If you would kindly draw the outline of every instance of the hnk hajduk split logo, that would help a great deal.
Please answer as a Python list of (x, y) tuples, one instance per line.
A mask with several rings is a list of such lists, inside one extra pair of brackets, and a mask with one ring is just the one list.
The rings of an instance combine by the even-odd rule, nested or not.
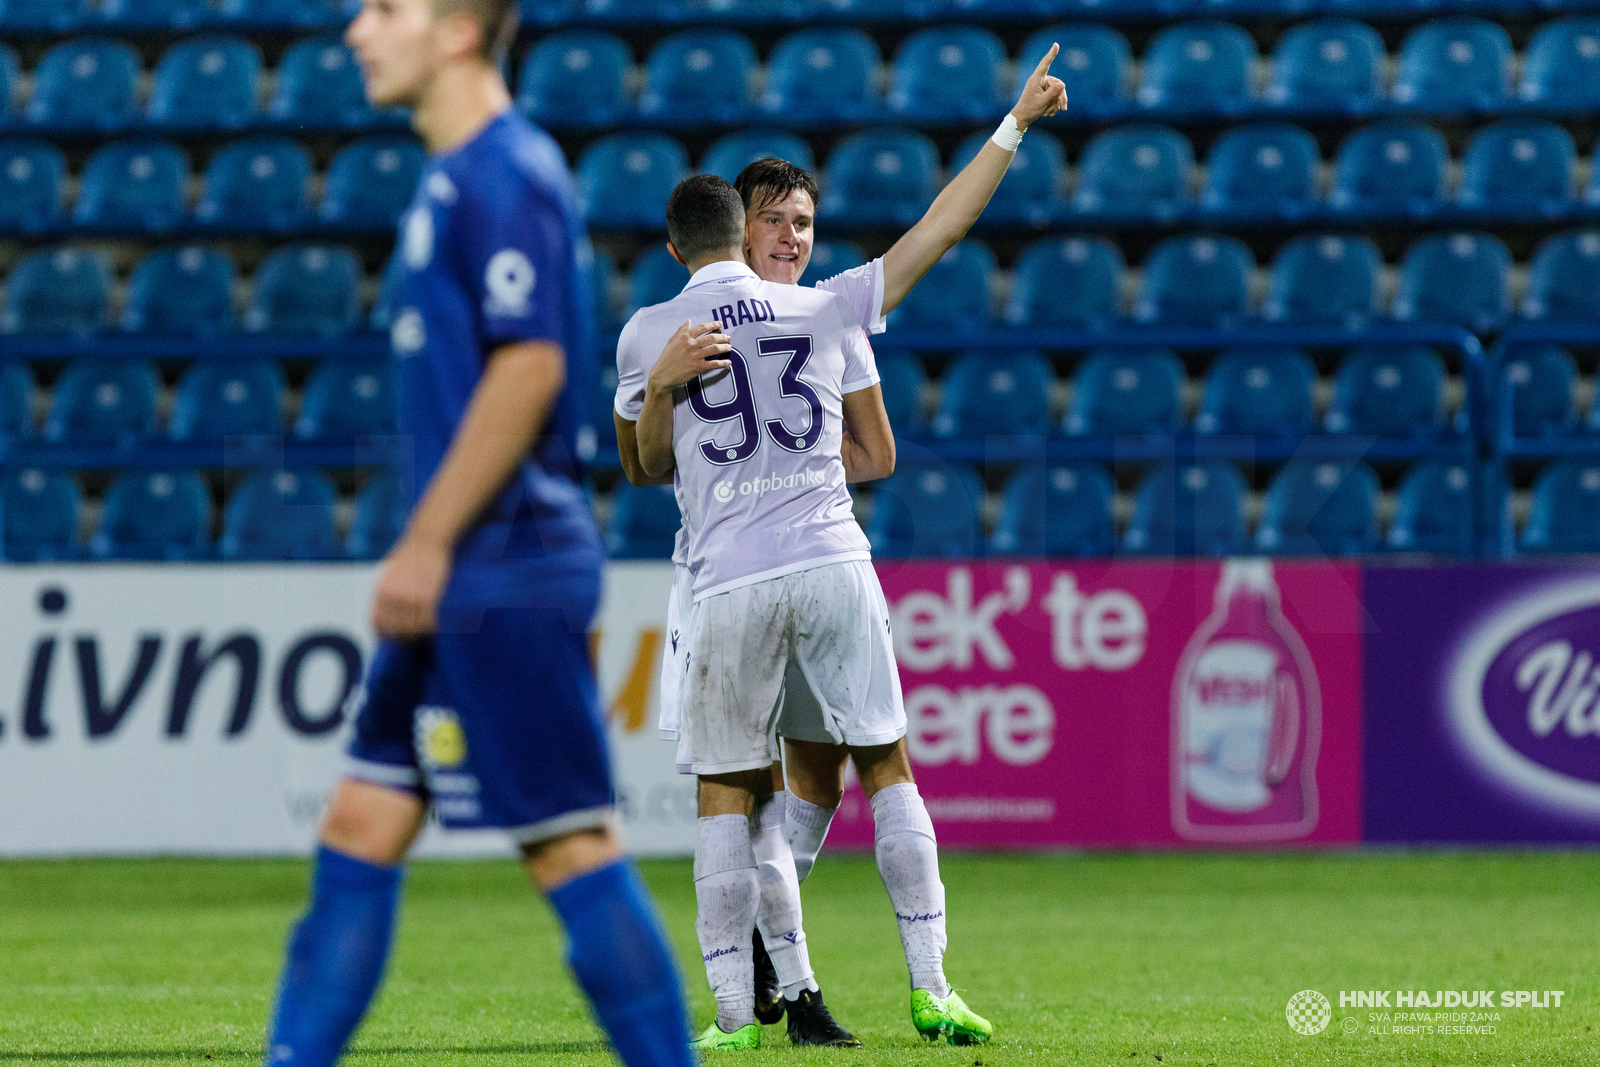
[(1301, 1035), (1311, 1036), (1322, 1032), (1330, 1022), (1332, 1013), (1330, 1001), (1318, 991), (1308, 989), (1295, 993), (1287, 1002), (1286, 1015), (1289, 1027)]

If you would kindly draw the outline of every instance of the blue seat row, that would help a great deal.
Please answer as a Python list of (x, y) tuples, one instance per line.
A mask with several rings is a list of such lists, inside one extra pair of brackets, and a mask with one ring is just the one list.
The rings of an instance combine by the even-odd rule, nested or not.
[[(1086, 145), (1070, 182), (1065, 150), (1048, 132), (1029, 133), (983, 217), (983, 225), (1005, 227), (1202, 222), (1223, 224), (1454, 220), (1459, 222), (1553, 220), (1600, 215), (1600, 166), (1595, 168), (1585, 191), (1576, 189), (1577, 150), (1569, 132), (1544, 121), (1509, 120), (1478, 130), (1467, 146), (1459, 191), (1449, 190), (1450, 155), (1442, 135), (1428, 126), (1381, 122), (1355, 131), (1343, 142), (1333, 162), (1332, 187), (1323, 194), (1317, 141), (1301, 126), (1261, 122), (1229, 130), (1213, 144), (1201, 183), (1192, 146), (1184, 135), (1166, 126), (1134, 124), (1101, 132)], [(904, 228), (921, 218), (941, 186), (940, 156), (932, 139), (909, 129), (886, 127), (853, 133), (837, 143), (825, 166), (819, 215), (825, 225)], [(581, 152), (575, 168), (588, 224), (598, 229), (663, 230), (665, 203), (675, 185), (689, 173), (689, 155), (678, 141), (662, 133), (616, 133), (598, 139)], [(744, 165), (764, 156), (779, 156), (811, 170), (815, 162), (808, 144), (792, 133), (729, 134), (702, 157), (700, 170), (733, 178)], [(953, 175), (976, 155), (989, 135), (982, 130), (961, 142), (950, 162)]]
[[(197, 246), (168, 248), (151, 253), (135, 267), (119, 326), (130, 333), (212, 335), (242, 327), (252, 333), (335, 336), (361, 326), (361, 263), (352, 251), (331, 245), (286, 246), (270, 254), (255, 274), (249, 304), (240, 323), (234, 313), (235, 265), (223, 252)], [(8, 277), (0, 313), (0, 334), (88, 336), (111, 327), (112, 268), (105, 253), (73, 246), (33, 252), (18, 262)]]
[(206, 482), (194, 470), (128, 473), (115, 480), (105, 494), (100, 519), (86, 546), (79, 540), (82, 492), (70, 474), (33, 467), (6, 472), (0, 494), (0, 558), (14, 562), (44, 562), (87, 558), (111, 560), (313, 560), (378, 558), (393, 543), (403, 522), (396, 479), (386, 472), (371, 477), (357, 496), (353, 523), (341, 543), (335, 528), (336, 491), (326, 477), (316, 471), (283, 469), (256, 474), (234, 489), (223, 512), (221, 537), (212, 541), (212, 496)]
[(312, 206), (308, 189), (314, 172), (311, 154), (301, 143), (284, 137), (249, 137), (227, 145), (213, 155), (203, 177), (200, 199), (191, 212), (187, 190), (191, 175), (190, 158), (179, 146), (161, 138), (137, 137), (115, 141), (96, 150), (83, 169), (75, 204), (68, 211), (66, 159), (54, 145), (31, 137), (0, 140), (0, 229), (36, 235), (63, 231), (161, 233), (183, 230), (282, 232), (312, 226), (356, 230), (392, 230), (412, 197), (427, 161), (423, 149), (409, 137), (375, 135), (354, 142), (336, 154), (328, 170), (321, 205)]
[[(84, 445), (132, 443), (162, 436), (177, 443), (216, 442), (231, 437), (284, 434), (285, 381), (278, 364), (265, 360), (197, 362), (179, 381), (169, 423), (164, 432), (158, 428), (159, 378), (151, 364), (135, 360), (87, 359), (70, 363), (56, 381), (42, 428), (34, 426), (34, 382), (26, 367), (17, 363), (0, 364), (0, 439), (23, 440), (39, 437), (46, 441)], [(388, 364), (353, 360), (329, 360), (315, 369), (307, 383), (289, 435), (298, 441), (341, 442), (394, 432), (394, 406)]]
[(333, 26), (348, 20), (359, 7), (359, 0), (0, 0), (0, 33), (63, 33), (102, 26), (119, 30), (185, 30), (204, 25), (247, 26), (266, 28), (303, 28)]
[(1600, 105), (1600, 19), (1562, 19), (1540, 27), (1529, 43), (1520, 80), (1512, 86), (1514, 55), (1506, 30), (1480, 17), (1431, 21), (1411, 31), (1403, 44), (1394, 85), (1388, 85), (1384, 44), (1376, 29), (1342, 17), (1301, 24), (1282, 37), (1272, 58), (1268, 83), (1256, 92), (1257, 44), (1247, 31), (1226, 22), (1196, 21), (1168, 27), (1149, 44), (1137, 80), (1128, 40), (1114, 28), (1089, 22), (1053, 26), (1033, 34), (1018, 53), (1015, 72), (1008, 75), (1003, 43), (992, 31), (972, 26), (944, 26), (916, 31), (899, 46), (889, 71), (887, 96), (878, 96), (875, 77), (884, 60), (874, 40), (856, 28), (816, 27), (782, 38), (771, 53), (764, 90), (755, 93), (757, 54), (751, 40), (734, 30), (686, 30), (656, 44), (645, 61), (641, 94), (634, 100), (629, 90), (634, 54), (620, 37), (594, 29), (546, 36), (527, 53), (519, 78), (519, 101), (528, 115), (549, 126), (595, 128), (627, 119), (701, 124), (739, 122), (759, 114), (788, 125), (853, 123), (884, 116), (921, 124), (975, 121), (1003, 113), (1053, 42), (1063, 48), (1052, 71), (1065, 82), (1071, 103), (1060, 122), (1143, 114), (1172, 118), (1258, 114), (1496, 113), (1520, 108), (1578, 113)]
[(235, 131), (258, 125), (324, 129), (358, 129), (376, 124), (404, 124), (401, 113), (376, 111), (367, 101), (360, 72), (349, 49), (336, 38), (311, 38), (290, 46), (278, 65), (274, 90), (264, 109), (258, 106), (263, 63), (259, 49), (244, 38), (226, 35), (204, 35), (172, 45), (155, 68), (148, 105), (140, 107), (138, 85), (141, 70), (139, 54), (127, 43), (113, 38), (84, 36), (52, 46), (33, 69), (33, 90), (19, 111), (11, 111), (19, 71), (15, 53), (0, 45), (0, 124), (54, 133), (93, 133), (142, 128), (154, 131)]

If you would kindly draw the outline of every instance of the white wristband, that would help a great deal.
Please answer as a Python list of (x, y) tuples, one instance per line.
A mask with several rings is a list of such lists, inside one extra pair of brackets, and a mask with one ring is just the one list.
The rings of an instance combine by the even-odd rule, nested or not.
[(990, 139), (999, 147), (1008, 152), (1016, 152), (1023, 138), (1024, 132), (1020, 127), (1014, 115), (1008, 113)]

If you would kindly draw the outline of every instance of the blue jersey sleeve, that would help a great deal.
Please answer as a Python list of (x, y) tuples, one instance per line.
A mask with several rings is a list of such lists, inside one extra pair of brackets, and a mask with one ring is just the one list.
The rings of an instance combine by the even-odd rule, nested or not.
[(481, 182), (460, 204), (463, 265), (469, 290), (477, 299), (481, 334), (486, 352), (507, 344), (540, 339), (563, 345), (570, 332), (575, 252), (563, 210), (553, 199), (523, 181), (492, 188)]

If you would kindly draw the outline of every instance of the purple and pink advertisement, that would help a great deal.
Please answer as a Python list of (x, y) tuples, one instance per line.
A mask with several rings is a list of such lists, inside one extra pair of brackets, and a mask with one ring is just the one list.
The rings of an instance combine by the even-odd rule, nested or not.
[[(942, 843), (959, 848), (1148, 847), (1327, 847), (1362, 843), (1600, 842), (1600, 569), (1557, 566), (1362, 567), (1325, 561), (1243, 559), (1213, 562), (880, 563), (909, 721), (907, 747)], [(871, 846), (872, 812), (853, 783), (829, 837), (831, 845)]]

